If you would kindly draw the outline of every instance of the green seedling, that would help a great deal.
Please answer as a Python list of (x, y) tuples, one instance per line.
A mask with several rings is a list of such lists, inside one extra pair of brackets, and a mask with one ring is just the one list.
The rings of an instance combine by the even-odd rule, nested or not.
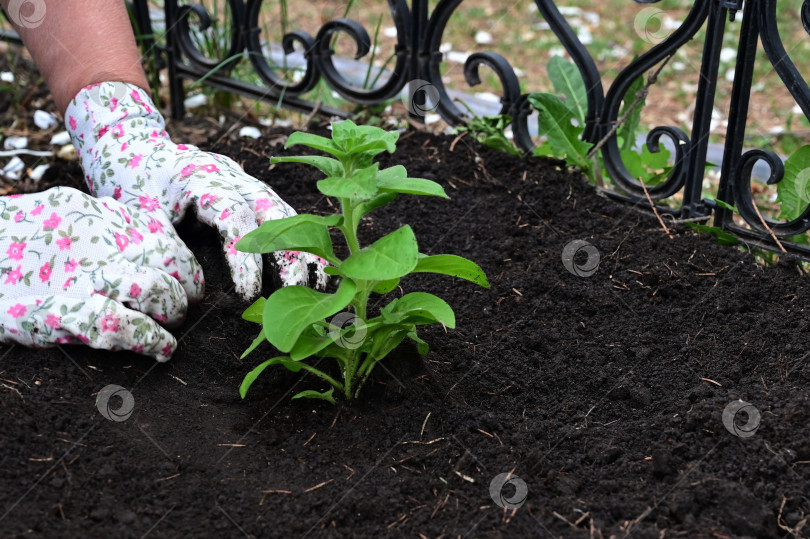
[[(372, 294), (386, 295), (398, 288), (401, 278), (412, 273), (430, 272), (459, 277), (489, 289), (486, 276), (478, 265), (464, 258), (447, 254), (428, 256), (420, 253), (414, 232), (407, 224), (366, 246), (360, 246), (357, 232), (362, 216), (392, 201), (400, 193), (448, 198), (441, 185), (429, 180), (409, 177), (403, 165), (380, 169), (373, 157), (385, 151), (393, 153), (399, 134), (370, 126), (358, 126), (349, 120), (332, 124), (332, 139), (298, 131), (289, 137), (286, 146), (303, 145), (329, 154), (334, 157), (316, 156), (274, 157), (272, 163), (305, 163), (316, 167), (327, 176), (316, 184), (320, 192), (339, 201), (341, 212), (325, 216), (307, 214), (266, 222), (237, 242), (236, 249), (245, 252), (303, 251), (322, 257), (330, 264), (326, 272), (340, 278), (336, 293), (324, 293), (300, 286), (291, 286), (279, 289), (266, 299), (262, 297), (244, 312), (243, 319), (262, 324), (262, 331), (242, 356), (246, 356), (266, 340), (283, 354), (265, 361), (246, 375), (239, 390), (243, 399), (254, 380), (270, 365), (280, 365), (294, 372), (306, 370), (333, 386), (327, 391), (303, 391), (292, 398), (319, 398), (333, 403), (336, 388), (348, 401), (355, 398), (376, 365), (407, 338), (415, 342), (420, 354), (427, 354), (428, 344), (417, 335), (417, 328), (422, 325), (440, 324), (446, 329), (455, 327), (455, 316), (451, 307), (441, 298), (425, 292), (411, 292), (392, 300), (369, 318), (369, 300)], [(306, 361), (317, 357), (333, 358), (339, 366), (340, 380)], [(336, 256), (329, 229), (337, 229), (345, 240), (349, 254), (343, 261)]]

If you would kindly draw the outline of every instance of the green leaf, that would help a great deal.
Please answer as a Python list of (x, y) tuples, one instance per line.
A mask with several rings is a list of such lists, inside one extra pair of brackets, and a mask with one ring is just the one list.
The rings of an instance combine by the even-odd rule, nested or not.
[(385, 205), (392, 201), (397, 195), (397, 193), (389, 192), (385, 192), (380, 194), (379, 194), (370, 200), (359, 205), (356, 211), (357, 217), (358, 219), (377, 208)]
[(686, 222), (687, 226), (688, 226), (699, 232), (707, 233), (715, 235), (719, 245), (733, 246), (738, 244), (739, 242), (738, 238), (732, 234), (725, 231), (721, 227), (712, 226), (691, 222)]
[(240, 359), (243, 359), (252, 352), (260, 345), (267, 340), (263, 330), (258, 334), (258, 335), (252, 342), (250, 346), (246, 349), (240, 357)]
[(320, 392), (312, 390), (306, 390), (298, 393), (290, 398), (294, 399), (303, 398), (316, 399), (320, 399), (328, 401), (332, 404), (336, 404), (336, 401), (333, 396), (334, 388), (330, 388), (329, 390), (324, 392)]
[(620, 150), (631, 150), (634, 146), (636, 142), (637, 133), (641, 117), (641, 112), (645, 104), (646, 99), (642, 99), (629, 114), (630, 106), (635, 100), (637, 94), (644, 86), (644, 76), (640, 76), (632, 82), (623, 99), (623, 104), (619, 117), (623, 117), (627, 114), (626, 121), (618, 128), (617, 133), (621, 143)]
[(262, 372), (268, 367), (272, 365), (278, 364), (283, 360), (289, 361), (288, 356), (281, 356), (266, 360), (248, 373), (243, 380), (240, 386), (240, 395), (242, 399), (244, 399), (250, 387)]
[(429, 346), (427, 342), (418, 337), (415, 328), (413, 331), (409, 332), (407, 336), (411, 339), (417, 343), (417, 347), (419, 355), (426, 355), (429, 351)]
[(495, 135), (478, 137), (478, 141), (491, 148), (504, 153), (512, 155), (521, 155), (521, 151), (517, 149), (509, 139), (499, 133)]
[(353, 279), (372, 280), (386, 280), (398, 278), (411, 272), (417, 264), (418, 252), (417, 242), (410, 225), (405, 225), (399, 229), (381, 238), (369, 246), (349, 256), (339, 267), (341, 273)]
[[(312, 325), (303, 332), (299, 337), (289, 354), (293, 360), (298, 361), (316, 354), (334, 342), (331, 336), (325, 333), (325, 330), (321, 327), (316, 325)], [(316, 331), (316, 328), (322, 330), (322, 332)]]
[(325, 195), (340, 198), (349, 198), (355, 200), (367, 200), (372, 198), (376, 195), (378, 190), (375, 179), (378, 173), (379, 165), (375, 163), (374, 165), (356, 171), (350, 176), (331, 177), (318, 181), (317, 186), (318, 190)]
[(393, 301), (381, 309), (381, 315), (387, 324), (396, 324), (404, 322), (419, 324), (442, 323), (445, 327), (453, 329), (455, 325), (455, 317), (452, 308), (442, 299), (435, 295), (423, 292), (413, 292)]
[(400, 282), (400, 278), (394, 278), (396, 279), (383, 280), (376, 283), (372, 289), (373, 293), (383, 294), (387, 293), (393, 290), (398, 286)]
[(278, 251), (302, 251), (311, 253), (331, 261), (335, 260), (334, 253), (328, 227), (342, 222), (342, 217), (338, 216), (322, 217), (310, 215), (300, 215), (284, 219), (267, 221), (253, 231), (245, 235), (236, 245), (236, 249), (243, 252), (258, 253), (266, 253)]
[(579, 139), (584, 127), (573, 125), (572, 121), (574, 117), (571, 111), (555, 94), (533, 93), (528, 96), (528, 100), (538, 111), (538, 124), (539, 132), (546, 135), (549, 143), (555, 155), (561, 158), (565, 158), (568, 163), (577, 166), (584, 171), (590, 171), (591, 165), (587, 158), (587, 154), (592, 145)]
[(385, 151), (392, 153), (396, 150), (395, 144), (399, 136), (398, 132), (388, 132), (376, 126), (357, 125), (349, 119), (344, 121), (332, 123), (332, 137), (335, 143), (349, 155), (366, 154), (373, 156)]
[(459, 256), (447, 254), (428, 256), (420, 254), (416, 266), (411, 272), (426, 272), (442, 274), (458, 277), (469, 281), (488, 289), (490, 286), (483, 271), (476, 263)]
[(794, 152), (785, 162), (785, 174), (782, 180), (777, 183), (777, 200), (780, 204), (779, 219), (791, 220), (796, 219), (810, 203), (810, 165), (810, 145), (805, 145)]
[(402, 164), (379, 171), (377, 178), (377, 184), (380, 191), (398, 193), (421, 195), (436, 196), (449, 199), (441, 185), (433, 181), (420, 178), (408, 178), (406, 168)]
[(263, 326), (266, 337), (276, 348), (285, 353), (289, 353), (303, 331), (312, 324), (336, 313), (347, 306), (353, 298), (356, 290), (356, 285), (351, 279), (343, 278), (335, 294), (326, 294), (301, 286), (288, 286), (275, 291), (266, 301), (263, 316)]
[(342, 165), (339, 160), (321, 156), (287, 156), (285, 157), (271, 157), (271, 163), (291, 162), (308, 164), (316, 167), (327, 176), (340, 176), (344, 174), (344, 170)]
[(710, 197), (707, 197), (707, 200), (714, 202), (718, 206), (731, 212), (738, 213), (736, 207), (722, 200)]
[(373, 345), (369, 355), (375, 362), (383, 359), (400, 344), (409, 333), (416, 328), (412, 325), (403, 326), (399, 325), (384, 325), (374, 332), (371, 337)]
[(243, 312), (242, 317), (244, 320), (256, 323), (261, 323), (263, 314), (264, 306), (266, 299), (263, 297), (259, 297), (254, 303)]
[(566, 99), (565, 103), (574, 116), (578, 121), (580, 126), (584, 126), (586, 116), (587, 100), (587, 94), (584, 81), (578, 69), (574, 63), (559, 56), (555, 56), (550, 59), (547, 67), (547, 71), (556, 93), (564, 95)]
[(342, 160), (347, 154), (337, 145), (330, 139), (309, 133), (301, 132), (293, 132), (288, 138), (285, 148), (289, 148), (296, 145), (303, 145), (326, 152)]

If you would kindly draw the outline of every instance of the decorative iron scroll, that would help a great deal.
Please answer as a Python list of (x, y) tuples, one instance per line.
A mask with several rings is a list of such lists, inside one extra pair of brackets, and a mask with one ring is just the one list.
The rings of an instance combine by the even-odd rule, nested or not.
[[(770, 166), (770, 185), (784, 179), (784, 165), (778, 156), (769, 150), (743, 150), (755, 57), (760, 38), (770, 62), (806, 116), (810, 119), (810, 89), (783, 46), (776, 22), (776, 0), (695, 0), (680, 27), (625, 67), (606, 90), (594, 60), (552, 0), (534, 0), (540, 14), (576, 64), (587, 88), (587, 112), (583, 139), (598, 143), (608, 173), (622, 192), (609, 195), (630, 202), (647, 205), (644, 186), (629, 173), (620, 153), (616, 124), (625, 97), (634, 80), (667, 60), (704, 27), (706, 36), (701, 62), (691, 134), (673, 126), (655, 126), (645, 138), (649, 151), (658, 152), (661, 139), (668, 139), (674, 148), (673, 165), (664, 182), (646, 189), (655, 202), (681, 192), (681, 206), (675, 209), (659, 205), (659, 210), (681, 218), (707, 219), (714, 215), (714, 223), (748, 242), (772, 249), (781, 246), (810, 258), (810, 247), (777, 241), (810, 229), (810, 207), (791, 222), (778, 222), (764, 218), (755, 205), (750, 186), (752, 167), (760, 160)], [(194, 45), (193, 33), (211, 26), (211, 15), (199, 4), (165, 0), (166, 43), (153, 47), (146, 0), (132, 0), (133, 19), (144, 38), (142, 45), (157, 52), (158, 64), (168, 66), (172, 116), (183, 116), (183, 79), (202, 80), (210, 86), (309, 113), (317, 107), (324, 114), (347, 116), (345, 111), (319, 106), (302, 98), (321, 80), (349, 102), (365, 105), (380, 104), (398, 95), (414, 81), (422, 81), (435, 90), (435, 111), (451, 126), (465, 123), (465, 114), (451, 98), (440, 73), (444, 59), (440, 49), (447, 23), (463, 0), (440, 0), (431, 13), (426, 0), (387, 0), (397, 34), (393, 65), (388, 67), (388, 78), (372, 88), (357, 87), (342, 75), (334, 61), (333, 38), (340, 33), (353, 40), (357, 59), (366, 56), (372, 47), (369, 34), (359, 22), (341, 17), (323, 24), (315, 36), (300, 30), (285, 34), (281, 44), (286, 55), (302, 50), (306, 64), (301, 77), (292, 81), (280, 75), (267, 59), (259, 21), (263, 0), (227, 0), (231, 21), (229, 49), (222, 58), (209, 58)], [(743, 9), (718, 199), (736, 206), (747, 227), (735, 225), (730, 211), (701, 195), (726, 19), (732, 20)], [(490, 51), (471, 54), (463, 65), (466, 82), (472, 87), (480, 83), (479, 69), (484, 65), (496, 73), (501, 85), (501, 112), (511, 116), (515, 145), (526, 152), (534, 146), (528, 125), (531, 110), (515, 71), (503, 55)], [(264, 85), (253, 85), (228, 77), (228, 72), (240, 62), (249, 62)], [(810, 34), (810, 0), (805, 0), (798, 15)], [(652, 5), (660, 0), (627, 0)]]

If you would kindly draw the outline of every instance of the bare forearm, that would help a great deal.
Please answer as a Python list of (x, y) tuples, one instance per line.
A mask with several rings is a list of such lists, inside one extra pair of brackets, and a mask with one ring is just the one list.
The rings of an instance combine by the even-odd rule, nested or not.
[[(124, 0), (61, 0), (57, 1), (31, 0), (22, 3), (16, 13), (8, 11), (11, 0), (0, 0), (1, 4), (19, 33), (51, 90), (57, 107), (64, 113), (70, 101), (83, 87), (97, 82), (112, 81), (122, 81), (134, 84), (148, 91), (148, 85), (140, 61), (141, 57), (137, 47)], [(37, 7), (42, 10), (41, 17), (31, 18)]]

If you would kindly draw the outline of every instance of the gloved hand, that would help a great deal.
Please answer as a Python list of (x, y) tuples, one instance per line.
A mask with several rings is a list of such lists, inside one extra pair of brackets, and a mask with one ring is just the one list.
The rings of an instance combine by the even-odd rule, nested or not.
[(112, 350), (128, 349), (166, 362), (178, 344), (173, 336), (155, 321), (177, 326), (184, 320), (188, 304), (202, 300), (204, 286), (201, 267), (176, 234), (166, 216), (161, 213), (130, 209), (110, 198), (97, 199), (71, 188), (57, 187), (41, 193), (0, 197), (0, 342), (16, 342), (26, 346), (43, 347), (64, 343), (83, 343), (92, 347)]
[[(105, 82), (84, 88), (72, 101), (66, 112), (66, 122), (74, 144), (78, 151), (90, 190), (100, 196), (110, 196), (132, 207), (148, 211), (161, 207), (176, 225), (190, 207), (195, 209), (200, 220), (218, 229), (223, 241), (225, 255), (238, 293), (247, 300), (256, 297), (261, 292), (262, 266), (261, 255), (237, 252), (234, 246), (239, 239), (264, 221), (295, 215), (295, 211), (262, 182), (246, 174), (238, 164), (225, 156), (201, 151), (195, 146), (173, 143), (164, 129), (164, 120), (145, 91), (133, 85), (120, 82)], [(307, 253), (278, 252), (274, 254), (283, 285), (326, 286), (325, 260)]]

